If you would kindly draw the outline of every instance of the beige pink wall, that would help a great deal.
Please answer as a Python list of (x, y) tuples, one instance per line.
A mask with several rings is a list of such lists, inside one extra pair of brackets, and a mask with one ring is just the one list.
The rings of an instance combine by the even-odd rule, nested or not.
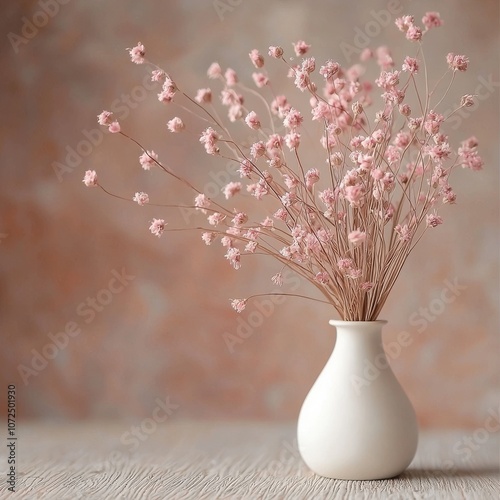
[[(220, 247), (206, 248), (195, 233), (170, 233), (160, 240), (148, 234), (147, 221), (163, 213), (172, 225), (184, 226), (181, 212), (136, 206), (83, 187), (81, 180), (86, 169), (97, 169), (104, 185), (127, 197), (139, 190), (155, 193), (158, 201), (191, 200), (190, 193), (157, 174), (146, 175), (137, 164), (138, 150), (120, 137), (101, 136), (94, 117), (101, 109), (127, 102), (122, 93), (134, 96), (125, 107), (122, 127), (168, 158), (168, 162), (202, 186), (226, 167), (205, 156), (201, 147), (192, 147), (198, 132), (190, 132), (189, 141), (166, 136), (165, 123), (175, 112), (159, 106), (154, 93), (141, 90), (145, 69), (129, 63), (125, 49), (141, 39), (151, 55), (191, 91), (206, 84), (205, 69), (214, 60), (250, 75), (249, 50), (279, 43), (289, 50), (291, 41), (303, 38), (312, 44), (317, 60), (336, 59), (346, 64), (340, 47), (364, 42), (359, 32), (373, 33), (372, 44), (403, 45), (394, 26), (379, 28), (372, 13), (394, 8), (420, 16), (437, 2), (260, 1), (199, 1), (139, 2), (131, 0), (69, 0), (25, 43), (7, 34), (21, 34), (24, 18), (44, 24), (38, 1), (6, 2), (2, 10), (1, 148), (0, 219), (0, 324), (1, 330), (0, 385), (17, 384), (20, 416), (38, 418), (135, 418), (151, 414), (155, 399), (167, 397), (178, 406), (176, 417), (294, 419), (307, 392), (333, 347), (334, 333), (326, 321), (333, 315), (327, 306), (288, 298), (266, 317), (251, 307), (239, 317), (228, 306), (228, 298), (269, 290), (269, 277), (277, 268), (267, 260), (235, 273), (224, 259)], [(490, 412), (498, 412), (498, 234), (499, 198), (498, 1), (439, 1), (446, 29), (427, 50), (429, 67), (436, 70), (449, 50), (470, 55), (470, 71), (461, 76), (450, 106), (464, 93), (481, 93), (481, 100), (450, 134), (457, 140), (475, 134), (479, 139), (487, 168), (473, 176), (465, 171), (455, 183), (460, 202), (446, 212), (446, 224), (423, 242), (410, 260), (382, 315), (387, 320), (385, 342), (395, 342), (400, 331), (409, 331), (412, 342), (393, 359), (394, 370), (410, 395), (423, 426), (479, 427)], [(58, 178), (53, 167), (67, 164), (67, 148), (82, 148), (88, 132), (99, 144), (88, 149), (88, 156)], [(441, 309), (438, 299), (447, 281), (462, 285), (454, 302)], [(116, 295), (106, 292), (114, 271), (134, 277)], [(20, 365), (31, 368), (36, 351), (55, 358), (35, 365), (37, 374), (28, 376), (25, 385), (19, 373)], [(112, 301), (92, 316), (83, 302), (96, 295), (103, 302)], [(423, 322), (420, 309), (431, 306), (440, 313)], [(67, 328), (69, 334), (60, 334), (61, 349), (51, 351), (52, 337)], [(251, 317), (262, 325), (244, 330), (240, 323)], [(227, 334), (243, 338), (228, 349)]]

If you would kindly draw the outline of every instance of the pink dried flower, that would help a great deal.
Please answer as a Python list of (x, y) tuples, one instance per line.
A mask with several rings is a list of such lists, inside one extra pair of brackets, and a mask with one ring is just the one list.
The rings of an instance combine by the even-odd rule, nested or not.
[(237, 270), (241, 268), (241, 253), (239, 249), (235, 247), (229, 247), (225, 255), (226, 259), (228, 260), (235, 270)]
[(411, 41), (420, 41), (422, 38), (422, 29), (414, 25), (411, 25), (406, 32), (406, 38)]
[(247, 214), (242, 212), (237, 212), (231, 221), (234, 226), (239, 227), (240, 227), (248, 221), (248, 216)]
[(298, 40), (300, 41), (293, 43), (294, 51), (297, 57), (301, 56), (307, 53), (311, 46), (312, 45), (305, 44), (307, 43), (302, 40)]
[(145, 151), (139, 158), (140, 163), (143, 169), (146, 170), (150, 170), (151, 167), (156, 165), (156, 163), (158, 160), (158, 155), (153, 151)]
[(224, 89), (221, 93), (221, 101), (224, 106), (242, 105), (244, 101), (244, 100), (243, 96), (239, 94), (233, 89)]
[(95, 170), (87, 170), (82, 181), (85, 185), (87, 187), (94, 187), (98, 186), (98, 182), (97, 175)]
[(269, 153), (271, 154), (276, 151), (280, 151), (282, 148), (284, 140), (283, 139), (279, 134), (271, 134), (266, 144), (266, 148)]
[(261, 128), (261, 124), (258, 116), (254, 111), (250, 111), (245, 118), (245, 123), (252, 129), (257, 130)]
[(400, 71), (395, 70), (391, 72), (383, 71), (381, 72), (379, 78), (374, 81), (380, 87), (386, 89), (384, 90), (389, 90), (395, 87), (399, 83), (399, 79)]
[(360, 61), (365, 62), (369, 61), (370, 59), (374, 57), (374, 54), (371, 48), (366, 48), (362, 50), (360, 54)]
[(435, 27), (439, 27), (443, 25), (444, 23), (440, 17), (440, 14), (437, 12), (426, 12), (422, 19), (422, 22), (424, 25), (428, 30)]
[(351, 279), (358, 279), (362, 277), (362, 273), (363, 274), (361, 269), (357, 269), (351, 268), (353, 269), (348, 269), (346, 272), (346, 276)]
[(298, 128), (302, 123), (303, 121), (303, 117), (299, 111), (292, 107), (287, 114), (283, 122), (284, 126), (289, 129), (294, 130)]
[(467, 94), (463, 96), (462, 96), (460, 104), (463, 107), (470, 107), (474, 105), (474, 96), (472, 95)]
[(398, 18), (394, 21), (396, 25), (400, 31), (405, 32), (414, 24), (414, 17), (409, 15), (405, 15), (400, 18)]
[(331, 164), (337, 167), (341, 167), (342, 166), (344, 162), (344, 158), (343, 153), (339, 151), (334, 151), (330, 156), (330, 160)]
[(397, 133), (393, 143), (396, 146), (403, 149), (407, 147), (410, 143), (411, 139), (411, 135), (407, 132), (402, 131)]
[(366, 292), (372, 289), (372, 288), (376, 285), (372, 282), (367, 281), (360, 284), (359, 286), (361, 290)]
[(410, 116), (411, 112), (411, 107), (407, 104), (402, 104), (400, 105), (399, 106), (399, 111), (402, 115), (407, 117)]
[(101, 125), (109, 125), (110, 121), (110, 117), (111, 117), (113, 113), (109, 111), (103, 110), (98, 116), (97, 114), (98, 119), (98, 123)]
[(219, 149), (216, 144), (220, 137), (214, 129), (209, 127), (204, 130), (199, 140), (203, 144), (207, 153), (211, 155), (215, 155), (219, 153)]
[(296, 150), (299, 147), (300, 143), (301, 136), (299, 133), (295, 132), (291, 132), (284, 137), (284, 138), (286, 146), (292, 151)]
[(394, 66), (394, 62), (390, 52), (389, 48), (385, 46), (377, 47), (376, 53), (377, 59), (377, 63), (382, 70), (386, 71), (390, 69)]
[(448, 186), (444, 191), (442, 200), (443, 204), (454, 204), (456, 201), (457, 196), (456, 195), (450, 187)]
[(131, 49), (127, 49), (129, 52), (130, 57), (132, 62), (136, 64), (143, 64), (145, 59), (144, 60), (145, 54), (145, 48), (144, 46), (140, 41), (136, 46)]
[(296, 87), (303, 92), (303, 91), (307, 89), (310, 84), (310, 80), (309, 76), (307, 72), (301, 70), (297, 70), (295, 73), (295, 82), (294, 82)]
[(253, 171), (253, 166), (251, 162), (249, 160), (245, 159), (240, 164), (240, 166), (238, 170), (239, 173), (241, 178), (250, 178)]
[(260, 226), (255, 228), (250, 228), (244, 233), (243, 237), (252, 240), (257, 240), (261, 230)]
[(318, 197), (324, 204), (327, 208), (332, 208), (334, 205), (336, 201), (337, 197), (335, 193), (331, 188), (328, 188), (318, 193)]
[(133, 198), (133, 201), (137, 202), (139, 206), (143, 206), (148, 203), (149, 203), (149, 197), (147, 193), (143, 192), (136, 192)]
[(249, 54), (249, 56), (252, 62), (256, 68), (260, 68), (264, 66), (264, 59), (257, 49), (253, 49)]
[(286, 221), (288, 217), (288, 213), (286, 209), (282, 208), (279, 208), (273, 215), (273, 217), (279, 220)]
[(477, 147), (479, 144), (477, 138), (474, 136), (472, 136), (467, 139), (463, 141), (462, 141), (461, 145), (463, 148), (467, 148), (471, 149)]
[(411, 240), (413, 236), (413, 232), (412, 232), (407, 224), (402, 225), (398, 224), (399, 225), (396, 225), (394, 229), (398, 236), (399, 241), (406, 242), (412, 241)]
[(284, 174), (283, 177), (284, 182), (286, 187), (291, 191), (295, 191), (300, 182), (299, 181), (295, 176), (288, 174)]
[(359, 115), (363, 112), (363, 108), (362, 104), (358, 101), (357, 101), (352, 104), (352, 109), (353, 113), (355, 116)]
[(324, 64), (326, 65), (321, 66), (319, 71), (320, 75), (324, 77), (327, 80), (333, 80), (333, 78), (338, 72), (340, 68), (340, 66), (338, 63), (331, 60), (329, 60)]
[(423, 121), (421, 117), (417, 118), (409, 118), (408, 123), (408, 128), (413, 132), (417, 130), (421, 127)]
[(309, 169), (305, 174), (305, 179), (306, 187), (308, 190), (312, 190), (313, 186), (319, 181), (320, 177), (320, 173), (318, 169)]
[(279, 59), (282, 57), (284, 52), (282, 47), (278, 46), (270, 46), (269, 48), (268, 55), (274, 58)]
[(203, 232), (202, 235), (202, 239), (206, 245), (210, 245), (215, 239), (217, 235), (213, 232)]
[(278, 95), (271, 103), (271, 110), (273, 114), (277, 115), (281, 118), (284, 118), (289, 111), (291, 107), (288, 102), (286, 96), (282, 95)]
[(185, 129), (185, 126), (182, 120), (178, 117), (174, 117), (174, 118), (168, 121), (167, 124), (168, 130), (173, 133), (178, 133)]
[(216, 61), (209, 66), (209, 67), (207, 71), (207, 76), (211, 79), (216, 79), (222, 77), (222, 70), (220, 65)]
[(210, 225), (216, 226), (225, 220), (226, 216), (220, 213), (216, 212), (207, 217), (207, 219)]
[(441, 217), (434, 213), (435, 214), (427, 214), (426, 217), (426, 225), (429, 229), (429, 227), (433, 228), (443, 223), (443, 219)]
[(351, 231), (348, 235), (348, 239), (350, 243), (351, 243), (355, 246), (357, 246), (361, 244), (366, 241), (366, 233), (359, 230), (353, 230), (355, 231)]
[(323, 272), (318, 272), (315, 276), (315, 280), (320, 283), (323, 284), (328, 284), (330, 280), (329, 276), (326, 272), (322, 271)]
[(149, 229), (154, 236), (155, 234), (158, 238), (159, 237), (161, 236), (165, 229), (166, 224), (164, 220), (162, 219), (156, 219), (154, 218), (151, 223), (151, 225)]
[(152, 71), (151, 76), (151, 81), (158, 82), (164, 81), (163, 80), (168, 77), (167, 76), (166, 73), (162, 70), (158, 69), (156, 69)]
[(482, 169), (484, 165), (484, 162), (478, 154), (474, 147), (470, 147), (470, 145), (465, 142), (458, 150), (458, 154), (464, 168), (466, 167), (474, 171), (478, 171)]
[(337, 265), (340, 270), (345, 272), (353, 268), (354, 263), (353, 263), (352, 259), (348, 258), (343, 258), (338, 260)]
[(257, 158), (262, 156), (265, 155), (266, 151), (266, 145), (261, 141), (260, 141), (253, 144), (252, 145), (250, 149), (250, 153), (252, 157), (256, 159)]
[(447, 142), (443, 142), (435, 145), (424, 148), (424, 152), (430, 156), (433, 160), (440, 163), (444, 159), (448, 159), (452, 151), (450, 146)]
[(254, 253), (257, 248), (258, 245), (256, 241), (249, 241), (245, 246), (245, 251), (249, 253)]
[(301, 67), (301, 70), (309, 74), (315, 71), (315, 59), (314, 57), (310, 57), (303, 60)]
[(280, 197), (280, 200), (285, 207), (291, 207), (296, 201), (296, 197), (295, 193), (290, 193), (288, 192), (286, 193)]
[(407, 56), (404, 60), (404, 62), (402, 66), (402, 70), (405, 71), (409, 72), (413, 74), (417, 73), (419, 69), (419, 65), (417, 59)]
[(235, 245), (233, 245), (233, 240), (232, 238), (228, 236), (225, 236), (221, 238), (221, 243), (223, 247), (227, 248), (231, 248)]
[(118, 133), (122, 130), (118, 121), (114, 121), (110, 123), (108, 127), (109, 132), (114, 133)]
[(270, 217), (266, 217), (260, 224), (262, 227), (267, 228), (271, 228), (271, 230), (274, 226), (274, 222)]
[(202, 89), (198, 89), (195, 98), (196, 101), (201, 104), (206, 103), (211, 103), (212, 101), (212, 92), (210, 88), (200, 88)]
[(224, 76), (226, 83), (227, 86), (231, 87), (237, 84), (238, 83), (238, 79), (236, 71), (231, 68), (228, 68), (225, 73)]
[(226, 199), (228, 199), (234, 196), (241, 191), (243, 185), (239, 182), (230, 182), (224, 187), (222, 191), (224, 194)]
[(449, 53), (446, 58), (448, 64), (451, 69), (455, 71), (462, 71), (462, 72), (466, 71), (469, 63), (469, 58), (464, 55), (456, 55), (452, 53)]
[(281, 273), (277, 273), (271, 277), (271, 281), (276, 285), (280, 287), (282, 286), (284, 281)]
[(365, 188), (361, 185), (356, 185), (352, 186), (347, 186), (345, 189), (345, 193), (344, 195), (346, 199), (352, 207), (359, 207), (363, 204), (365, 195)]
[(396, 147), (391, 145), (386, 148), (386, 152), (385, 156), (387, 160), (391, 165), (400, 161), (401, 157), (401, 153), (399, 149)]
[(241, 236), (241, 230), (240, 228), (235, 226), (230, 226), (226, 231), (227, 234), (234, 236)]
[(241, 313), (245, 308), (247, 303), (247, 299), (231, 299), (231, 306), (236, 312)]
[(269, 84), (269, 78), (264, 74), (260, 72), (254, 72), (252, 75), (255, 84), (258, 88), (262, 88), (267, 85)]
[(169, 88), (163, 88), (161, 92), (157, 95), (159, 101), (166, 104), (172, 102), (175, 95), (175, 91), (176, 90), (171, 87), (167, 87)]
[(194, 204), (196, 208), (196, 209), (201, 211), (202, 213), (206, 214), (207, 210), (206, 209), (210, 207), (211, 203), (210, 204), (210, 200), (204, 193), (200, 193), (195, 197)]

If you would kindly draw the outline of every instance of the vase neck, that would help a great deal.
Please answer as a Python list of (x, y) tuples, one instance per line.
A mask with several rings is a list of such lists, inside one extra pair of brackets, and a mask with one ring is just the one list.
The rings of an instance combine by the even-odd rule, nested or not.
[(337, 335), (336, 339), (335, 350), (352, 350), (365, 352), (367, 356), (372, 356), (383, 351), (382, 340), (382, 329), (386, 321), (358, 322), (338, 322), (334, 321), (329, 323), (336, 327)]

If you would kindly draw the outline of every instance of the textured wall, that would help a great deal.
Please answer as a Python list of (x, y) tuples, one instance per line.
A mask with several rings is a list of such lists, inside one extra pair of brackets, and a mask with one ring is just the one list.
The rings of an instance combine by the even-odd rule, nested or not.
[[(40, 14), (41, 3), (30, 1), (7, 2), (2, 11), (1, 141), (0, 268), (1, 386), (17, 383), (20, 416), (42, 418), (135, 418), (150, 415), (157, 398), (169, 397), (177, 406), (175, 416), (202, 418), (296, 418), (301, 402), (333, 347), (334, 331), (326, 322), (333, 314), (327, 306), (288, 298), (255, 328), (241, 327), (255, 308), (237, 316), (228, 306), (228, 298), (268, 291), (276, 266), (266, 259), (235, 273), (225, 261), (220, 247), (204, 247), (196, 233), (169, 233), (159, 240), (148, 233), (148, 220), (164, 215), (172, 225), (184, 226), (181, 212), (112, 199), (99, 190), (85, 189), (81, 181), (85, 169), (96, 168), (104, 185), (126, 198), (141, 190), (154, 194), (156, 202), (191, 201), (191, 193), (156, 172), (144, 173), (138, 165), (139, 150), (122, 138), (101, 133), (94, 116), (104, 108), (121, 106), (122, 128), (162, 154), (172, 166), (201, 184), (214, 180), (225, 167), (192, 146), (201, 126), (188, 117), (188, 141), (166, 134), (165, 121), (181, 111), (158, 105), (155, 92), (141, 89), (146, 68), (130, 64), (125, 48), (143, 41), (151, 58), (169, 70), (190, 92), (206, 84), (205, 70), (214, 59), (251, 77), (248, 50), (279, 43), (289, 50), (291, 41), (303, 38), (312, 44), (318, 61), (334, 58), (345, 64), (341, 43), (363, 43), (360, 31), (373, 33), (372, 46), (385, 42), (402, 47), (401, 36), (392, 25), (377, 29), (374, 14), (389, 6), (385, 1), (196, 1), (70, 0), (46, 17)], [(480, 102), (450, 135), (459, 140), (473, 134), (479, 137), (487, 167), (481, 173), (459, 172), (455, 184), (460, 201), (444, 213), (447, 222), (422, 242), (407, 266), (381, 317), (389, 320), (384, 339), (392, 343), (403, 329), (411, 333), (412, 343), (393, 359), (393, 367), (415, 405), (422, 425), (480, 427), (490, 412), (498, 411), (498, 127), (498, 1), (439, 2), (447, 30), (433, 37), (435, 45), (427, 50), (429, 67), (437, 71), (448, 51), (469, 54), (470, 70), (457, 81), (450, 106), (464, 93), (482, 93)], [(448, 280), (464, 287), (454, 302), (441, 309), (436, 301)], [(419, 17), (437, 2), (402, 2), (403, 10)], [(437, 312), (432, 321), (423, 321), (419, 309), (434, 304)], [(224, 334), (246, 336), (229, 350)], [(19, 365), (35, 370), (22, 381)], [(94, 297), (99, 302), (92, 313), (85, 301)], [(120, 288), (112, 273), (126, 273)], [(68, 148), (80, 150), (81, 158), (72, 158)], [(24, 25), (24, 40), (6, 34), (20, 34)], [(85, 149), (88, 136), (97, 144)], [(31, 31), (26, 21), (39, 23)]]

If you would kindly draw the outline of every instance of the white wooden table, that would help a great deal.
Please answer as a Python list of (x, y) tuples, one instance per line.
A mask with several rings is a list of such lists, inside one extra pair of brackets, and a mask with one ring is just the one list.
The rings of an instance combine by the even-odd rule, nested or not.
[[(499, 463), (499, 435), (480, 432), (444, 432), (422, 433), (417, 456), (408, 470), (397, 478), (379, 481), (350, 481), (332, 480), (316, 476), (308, 470), (298, 454), (294, 424), (242, 422), (172, 422), (158, 425), (150, 418), (138, 423), (144, 429), (135, 438), (132, 424), (95, 422), (66, 424), (17, 422), (17, 493), (9, 493), (6, 482), (7, 457), (4, 437), (0, 451), (1, 484), (0, 498), (45, 499), (55, 500), (96, 499), (253, 499), (370, 499), (471, 499), (484, 500), (500, 498)], [(465, 460), (469, 448), (470, 460)]]

